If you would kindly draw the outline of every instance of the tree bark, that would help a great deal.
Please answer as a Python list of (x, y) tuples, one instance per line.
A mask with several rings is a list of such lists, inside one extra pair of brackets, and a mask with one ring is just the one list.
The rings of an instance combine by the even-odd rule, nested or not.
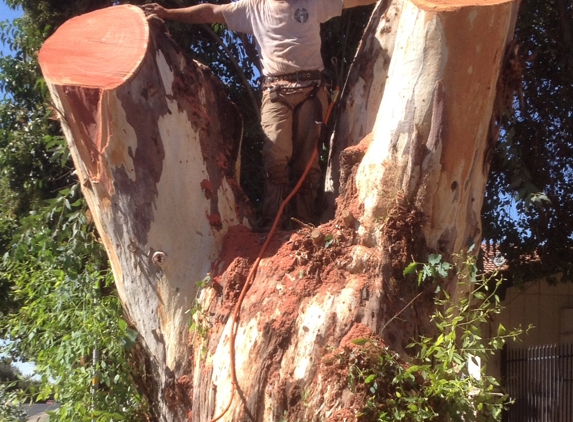
[(495, 90), (514, 9), (511, 2), (483, 7), (455, 7), (455, 3), (405, 2), (385, 92), (373, 129), (373, 141), (361, 164), (357, 177), (359, 200), (365, 209), (363, 223), (370, 235), (374, 235), (375, 220), (386, 217), (399, 191), (430, 218), (422, 227), (430, 248), (451, 253), (479, 240), (481, 232), (479, 218), (489, 163), (485, 162), (487, 144), (486, 140), (495, 96)]
[[(309, 229), (275, 235), (240, 310), (233, 351), (239, 385), (232, 386), (229, 340), (234, 319), (229, 317), (260, 247), (260, 236), (252, 233), (243, 219), (246, 213), (233, 171), (239, 125), (216, 80), (203, 68), (183, 58), (164, 34), (132, 6), (121, 6), (82, 17), (76, 28), (63, 26), (44, 46), (39, 57), (74, 157), (84, 192), (111, 260), (122, 303), (137, 332), (150, 370), (147, 393), (159, 421), (208, 421), (217, 416), (226, 421), (337, 420), (353, 417), (361, 402), (351, 393), (345, 369), (336, 365), (336, 356), (351, 346), (350, 339), (377, 334), (398, 352), (428, 323), (427, 299), (408, 304), (417, 287), (401, 273), (413, 257), (419, 260), (436, 251), (448, 256), (480, 241), (480, 211), (488, 171), (487, 136), (497, 80), (506, 43), (511, 36), (518, 5), (496, 1), (404, 2), (396, 27), (395, 44), (384, 89), (366, 75), (363, 84), (372, 95), (354, 96), (354, 108), (347, 104), (346, 120), (351, 127), (358, 118), (352, 110), (367, 110), (364, 127), (372, 126), (372, 133), (360, 142), (350, 141), (340, 157), (340, 191), (336, 218), (319, 228), (324, 237)], [(114, 81), (101, 67), (85, 80), (57, 64), (61, 44), (96, 19), (103, 19), (105, 30), (98, 40), (114, 39), (135, 21), (141, 38), (133, 47), (139, 52)], [(363, 65), (367, 72), (388, 65), (381, 52)], [(185, 311), (194, 308), (195, 334), (188, 336), (189, 321)], [(199, 290), (195, 283), (209, 271), (212, 283)], [(380, 12), (370, 28), (382, 28), (380, 20), (394, 17)], [(110, 25), (111, 15), (122, 12), (121, 25)], [(375, 31), (369, 31), (364, 46), (374, 42)]]
[(126, 314), (139, 335), (149, 373), (144, 386), (159, 420), (186, 420), (190, 403), (178, 403), (176, 379), (190, 372), (193, 357), (188, 347), (189, 311), (193, 306), (198, 289), (197, 282), (205, 278), (219, 254), (224, 237), (231, 226), (243, 223), (248, 211), (241, 191), (235, 181), (235, 164), (241, 133), (241, 122), (237, 110), (226, 98), (223, 86), (208, 69), (188, 59), (169, 38), (159, 21), (149, 23), (141, 9), (133, 6), (115, 6), (67, 21), (43, 46), (39, 59), (75, 163), (82, 189), (111, 262), (118, 292)]
[(335, 202), (340, 189), (340, 154), (345, 148), (356, 145), (367, 135), (371, 133), (386, 85), (391, 59), (393, 54), (397, 28), (399, 22), (404, 0), (385, 0), (377, 3), (364, 33), (362, 41), (359, 46), (341, 94), (338, 110), (339, 115), (330, 145), (328, 163), (325, 180), (325, 190), (327, 206), (323, 219), (329, 220), (333, 217), (336, 207)]

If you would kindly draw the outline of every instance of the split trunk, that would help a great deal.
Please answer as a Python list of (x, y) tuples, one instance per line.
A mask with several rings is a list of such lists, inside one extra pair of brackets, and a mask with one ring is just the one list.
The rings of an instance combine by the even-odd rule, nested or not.
[[(244, 301), (236, 327), (234, 357), (239, 383), (235, 389), (231, 380), (229, 336), (233, 320), (230, 316), (261, 244), (260, 236), (251, 232), (248, 222), (249, 210), (234, 174), (242, 126), (235, 107), (226, 99), (222, 84), (204, 67), (186, 58), (168, 38), (161, 24), (132, 6), (118, 6), (75, 18), (62, 26), (40, 51), (40, 61), (74, 159), (83, 190), (108, 253), (127, 318), (139, 333), (140, 380), (158, 421), (208, 421), (221, 414), (224, 421), (334, 420), (352, 416), (359, 404), (349, 389), (347, 379), (328, 358), (334, 350), (344, 350), (353, 338), (377, 334), (400, 353), (413, 335), (425, 329), (428, 313), (424, 299), (404, 308), (416, 287), (401, 271), (413, 258), (420, 260), (434, 251), (448, 256), (480, 241), (480, 214), (491, 149), (488, 134), (500, 67), (517, 9), (516, 3), (478, 0), (379, 4), (346, 89), (343, 117), (334, 141), (330, 191), (337, 200), (336, 217), (320, 228), (327, 240), (311, 236), (310, 230), (275, 235)], [(191, 309), (195, 331), (189, 331)]]

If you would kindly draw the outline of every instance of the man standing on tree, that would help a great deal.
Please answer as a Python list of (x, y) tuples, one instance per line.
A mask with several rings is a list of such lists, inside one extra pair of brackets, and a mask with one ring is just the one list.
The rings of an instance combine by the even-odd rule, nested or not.
[[(263, 227), (269, 228), (277, 214), (280, 205), (289, 193), (289, 172), (297, 180), (301, 177), (316, 148), (321, 127), (328, 105), (328, 96), (323, 84), (322, 72), (324, 68), (321, 53), (320, 24), (342, 13), (342, 9), (375, 3), (377, 0), (240, 0), (226, 5), (203, 4), (179, 9), (166, 9), (157, 4), (144, 5), (143, 9), (148, 13), (156, 14), (159, 18), (192, 23), (225, 23), (231, 31), (254, 34), (262, 64), (263, 84), (263, 93), (261, 111), (261, 124), (265, 137), (263, 159), (266, 181), (263, 208)], [(309, 173), (293, 200), (292, 214), (306, 223), (313, 222), (313, 209), (320, 177), (319, 156), (315, 156)]]

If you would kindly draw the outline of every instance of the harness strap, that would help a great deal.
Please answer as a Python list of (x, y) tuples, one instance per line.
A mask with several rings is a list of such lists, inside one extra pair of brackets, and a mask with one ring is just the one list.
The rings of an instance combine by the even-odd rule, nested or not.
[(264, 77), (264, 83), (270, 83), (282, 81), (291, 82), (302, 82), (307, 81), (318, 80), (322, 79), (323, 75), (323, 71), (313, 70), (307, 70), (303, 71), (286, 74), (269, 76)]
[(316, 97), (318, 90), (322, 85), (321, 82), (313, 82), (313, 88), (307, 95), (304, 100), (303, 100), (294, 107), (287, 100), (282, 93), (284, 91), (295, 91), (305, 89), (310, 86), (305, 87), (295, 88), (287, 87), (283, 87), (279, 85), (273, 86), (269, 88), (269, 97), (271, 102), (280, 102), (285, 105), (294, 113), (301, 107), (308, 99)]

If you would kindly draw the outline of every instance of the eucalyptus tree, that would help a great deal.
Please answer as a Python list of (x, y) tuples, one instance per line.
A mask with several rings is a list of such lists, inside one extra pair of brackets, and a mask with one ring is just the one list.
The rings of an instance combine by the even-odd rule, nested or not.
[[(222, 85), (204, 66), (192, 61), (165, 34), (165, 26), (132, 5), (106, 9), (68, 21), (44, 45), (38, 56), (70, 148), (83, 191), (107, 252), (127, 321), (138, 333), (146, 370), (139, 382), (157, 420), (266, 420), (326, 418), (349, 410), (342, 397), (348, 388), (321, 358), (359, 334), (381, 336), (389, 347), (403, 354), (411, 337), (427, 329), (429, 297), (412, 302), (418, 295), (416, 282), (402, 273), (410, 260), (436, 253), (451, 257), (458, 252), (468, 253), (482, 239), (481, 211), (491, 155), (491, 118), (498, 89), (497, 84), (517, 15), (517, 2), (466, 2), (396, 1), (392, 10), (382, 1), (364, 43), (384, 40), (393, 47), (389, 65), (369, 66), (378, 56), (360, 58), (364, 65), (349, 89), (362, 89), (363, 95), (352, 97), (356, 108), (381, 86), (370, 78), (385, 81), (380, 101), (367, 110), (371, 124), (358, 144), (342, 148), (336, 217), (315, 232), (305, 225), (300, 232), (267, 237), (263, 251), (249, 224), (250, 209), (237, 182), (236, 158), (242, 131), (238, 113), (228, 101)], [(448, 283), (441, 287), (458, 297), (464, 294)], [(379, 29), (396, 18), (396, 30)]]
[[(421, 262), (431, 251), (449, 255), (485, 238), (499, 244), (514, 259), (536, 251), (547, 265), (545, 273), (566, 267), (571, 236), (569, 206), (570, 153), (567, 98), (570, 58), (568, 1), (558, 0), (543, 8), (532, 1), (523, 6), (516, 30), (519, 48), (509, 42), (517, 8), (508, 4), (492, 4), (480, 9), (471, 4), (381, 2), (375, 9), (347, 81), (343, 76), (350, 66), (352, 52), (370, 10), (358, 11), (323, 27), (324, 55), (334, 79), (346, 88), (328, 159), (327, 198), (339, 205), (333, 221), (321, 230), (327, 234), (323, 244), (304, 230), (289, 240), (279, 236), (246, 298), (240, 320), (229, 317), (260, 240), (243, 226), (242, 212), (256, 206), (261, 195), (260, 136), (256, 123), (258, 75), (253, 39), (228, 33), (221, 27), (193, 27), (171, 24), (169, 30), (179, 47), (168, 47), (172, 58), (184, 51), (208, 65), (225, 84), (224, 88), (207, 75), (204, 98), (231, 99), (241, 107), (242, 123), (231, 104), (224, 105), (230, 114), (198, 109), (224, 130), (219, 140), (231, 136), (232, 151), (224, 152), (230, 168), (216, 170), (223, 161), (209, 162), (209, 178), (190, 173), (173, 176), (174, 187), (182, 180), (181, 190), (163, 190), (173, 196), (147, 208), (154, 218), (139, 228), (141, 213), (119, 224), (114, 213), (107, 213), (96, 184), (88, 184), (77, 154), (78, 176), (74, 172), (54, 115), (74, 111), (59, 104), (51, 105), (34, 56), (42, 40), (71, 17), (111, 5), (111, 1), (13, 1), (28, 13), (19, 32), (4, 32), (7, 42), (16, 41), (21, 55), (2, 59), (2, 80), (13, 97), (2, 102), (2, 194), (6, 199), (0, 223), (3, 251), (8, 251), (2, 267), (2, 286), (16, 286), (15, 296), (4, 290), (13, 301), (2, 329), (16, 340), (12, 352), (40, 360), (46, 379), (56, 378), (61, 400), (78, 402), (77, 408), (63, 407), (62, 419), (91, 417), (92, 395), (88, 385), (94, 371), (90, 358), (96, 337), (102, 354), (98, 369), (104, 378), (96, 395), (97, 415), (105, 420), (117, 409), (131, 408), (127, 418), (141, 419), (148, 398), (154, 418), (208, 420), (235, 398), (225, 418), (247, 418), (249, 413), (275, 420), (344, 411), (337, 389), (328, 390), (329, 373), (320, 364), (320, 356), (351, 337), (381, 330), (386, 342), (399, 351), (412, 334), (423, 329), (428, 311), (422, 304), (408, 309), (408, 298), (417, 293), (415, 283), (400, 272), (412, 257)], [(232, 381), (227, 333), (238, 320), (234, 361), (241, 383)], [(124, 312), (124, 317), (100, 243), (108, 248)], [(479, 217), (491, 157), (494, 171), (487, 188), (484, 226)], [(128, 241), (116, 247), (108, 227), (119, 226)], [(239, 132), (243, 133), (241, 176), (234, 164)], [(128, 216), (141, 191), (123, 191)], [(195, 216), (191, 222), (174, 227), (173, 211)], [(156, 227), (150, 239), (160, 240), (161, 248), (142, 235), (141, 228)], [(88, 212), (79, 194), (78, 175), (92, 209)], [(140, 162), (130, 162), (126, 150), (124, 168), (141, 171)], [(194, 204), (174, 205), (188, 189)], [(171, 237), (157, 230), (159, 221), (177, 232)], [(148, 306), (157, 291), (164, 300), (161, 307)], [(189, 235), (189, 243), (176, 247), (168, 242)], [(209, 74), (190, 65), (181, 72)], [(147, 276), (133, 276), (133, 261)], [(155, 163), (148, 168), (177, 169), (175, 161), (162, 168)], [(196, 232), (202, 232), (207, 243), (196, 243)], [(463, 29), (455, 25), (467, 18), (472, 24)], [(134, 374), (128, 374), (128, 349)], [(515, 203), (520, 219), (507, 206)], [(180, 254), (188, 249), (191, 265)], [(166, 6), (183, 6), (187, 3), (173, 1)], [(483, 34), (493, 39), (485, 48)], [(68, 136), (72, 145), (82, 137)], [(405, 308), (400, 320), (391, 318)]]

